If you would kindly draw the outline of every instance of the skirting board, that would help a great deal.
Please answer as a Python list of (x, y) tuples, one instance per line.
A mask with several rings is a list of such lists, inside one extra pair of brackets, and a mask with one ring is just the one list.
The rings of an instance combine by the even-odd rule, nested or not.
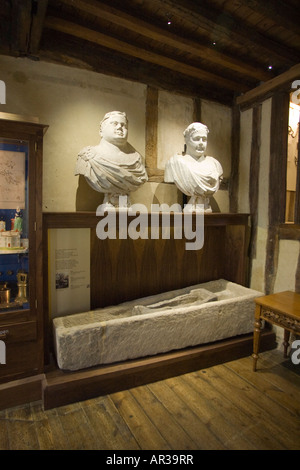
[[(127, 389), (190, 372), (251, 355), (253, 350), (253, 333), (200, 346), (158, 355), (105, 366), (91, 368), (74, 372), (69, 372), (56, 369), (45, 374), (42, 386), (42, 397), (44, 409), (49, 409)], [(260, 352), (276, 348), (276, 334), (268, 329), (262, 331), (260, 342)]]
[(21, 405), (31, 402), (38, 401), (42, 400), (42, 385), (44, 377), (44, 374), (37, 375), (24, 378), (1, 384), (0, 385), (0, 410), (1, 410)]

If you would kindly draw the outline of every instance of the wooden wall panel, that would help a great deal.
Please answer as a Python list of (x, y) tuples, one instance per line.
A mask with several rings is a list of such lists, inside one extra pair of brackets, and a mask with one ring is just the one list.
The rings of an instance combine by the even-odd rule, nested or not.
[(170, 239), (163, 239), (161, 233), (158, 239), (147, 239), (141, 239), (133, 240), (128, 238), (120, 240), (117, 232), (117, 238), (101, 240), (97, 237), (96, 227), (100, 217), (90, 213), (67, 213), (61, 214), (49, 213), (44, 215), (45, 232), (49, 228), (71, 228), (86, 227), (91, 229), (91, 309), (120, 303), (125, 301), (208, 281), (223, 278), (246, 286), (248, 214), (222, 214), (216, 213), (205, 215), (204, 222), (204, 246), (198, 250), (186, 250), (186, 238), (174, 239), (174, 221), (171, 216), (170, 225)]
[(288, 130), (287, 126), (289, 111), (289, 93), (283, 92), (275, 94), (272, 99), (271, 124), (270, 159), (269, 186), (269, 209), (268, 234), (266, 251), (265, 282), (265, 290), (266, 294), (270, 294), (274, 292), (274, 287), (278, 265), (279, 243), (279, 227), (285, 220), (286, 179), (287, 159), (287, 144)]

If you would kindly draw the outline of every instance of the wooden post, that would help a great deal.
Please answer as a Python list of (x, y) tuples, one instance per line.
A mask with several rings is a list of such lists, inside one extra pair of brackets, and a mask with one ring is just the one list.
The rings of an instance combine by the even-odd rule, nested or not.
[(270, 159), (269, 186), (269, 223), (265, 271), (265, 288), (266, 294), (272, 293), (276, 275), (279, 248), (278, 237), (279, 224), (284, 223), (285, 219), (286, 178), (287, 160), (287, 145), (288, 127), (289, 105), (289, 93), (285, 92), (277, 92), (272, 99)]
[(260, 340), (261, 326), (261, 319), (260, 317), (261, 307), (260, 305), (256, 305), (255, 314), (254, 330), (253, 341), (253, 355), (252, 353), (253, 361), (253, 371), (255, 372), (256, 370), (258, 357)]

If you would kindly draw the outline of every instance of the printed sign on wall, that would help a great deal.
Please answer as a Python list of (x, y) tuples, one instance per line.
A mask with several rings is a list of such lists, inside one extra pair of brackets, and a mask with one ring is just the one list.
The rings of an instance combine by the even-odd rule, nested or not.
[(49, 308), (51, 318), (90, 310), (90, 229), (82, 228), (84, 229), (53, 229), (49, 230), (49, 281), (50, 303)]

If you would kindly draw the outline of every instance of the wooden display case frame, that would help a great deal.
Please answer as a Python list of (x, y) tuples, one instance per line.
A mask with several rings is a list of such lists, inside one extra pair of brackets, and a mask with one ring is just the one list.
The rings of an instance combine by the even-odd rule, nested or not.
[(29, 308), (23, 309), (14, 308), (0, 313), (0, 327), (1, 339), (6, 343), (6, 364), (0, 364), (0, 403), (2, 408), (8, 403), (15, 404), (37, 397), (40, 392), (40, 376), (44, 370), (43, 281), (43, 254), (42, 179), (43, 139), (48, 126), (39, 123), (36, 118), (29, 118), (0, 112), (0, 138), (22, 142), (26, 142), (28, 146), (28, 208), (29, 268), (28, 288), (29, 296)]

